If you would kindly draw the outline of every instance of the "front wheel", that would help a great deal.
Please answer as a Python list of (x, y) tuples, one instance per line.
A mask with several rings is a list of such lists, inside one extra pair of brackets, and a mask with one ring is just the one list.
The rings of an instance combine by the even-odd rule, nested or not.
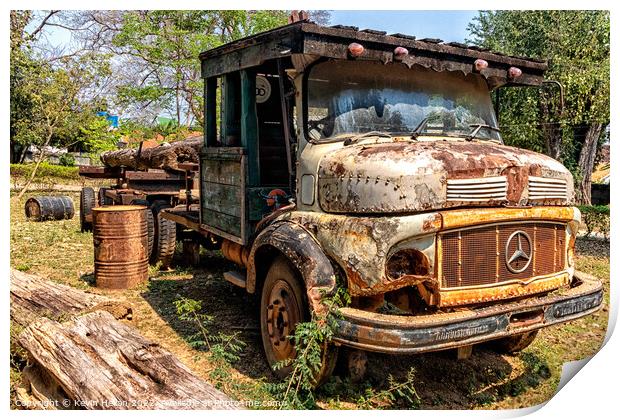
[(510, 336), (492, 341), (492, 345), (498, 352), (506, 354), (514, 354), (519, 352), (523, 350), (529, 346), (534, 340), (538, 334), (538, 330), (533, 330), (535, 331), (531, 331)]
[[(310, 317), (304, 288), (297, 272), (285, 257), (280, 256), (274, 260), (268, 272), (262, 289), (260, 313), (262, 339), (267, 361), (274, 372), (280, 378), (285, 378), (293, 370), (290, 364), (280, 366), (282, 362), (294, 360), (297, 355), (294, 338), (295, 329), (298, 323), (308, 321)], [(321, 367), (314, 377), (313, 383), (318, 386), (324, 382), (332, 373), (337, 359), (337, 348), (325, 342), (323, 346)]]

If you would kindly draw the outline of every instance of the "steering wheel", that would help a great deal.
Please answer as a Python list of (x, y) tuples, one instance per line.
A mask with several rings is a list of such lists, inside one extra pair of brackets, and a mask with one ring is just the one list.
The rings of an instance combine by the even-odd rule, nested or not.
[[(331, 133), (326, 132), (329, 128), (328, 122), (331, 120), (329, 115), (318, 120), (312, 121), (308, 120), (308, 131), (310, 135), (313, 139), (317, 140), (328, 137)], [(311, 134), (314, 130), (317, 134), (315, 135)]]

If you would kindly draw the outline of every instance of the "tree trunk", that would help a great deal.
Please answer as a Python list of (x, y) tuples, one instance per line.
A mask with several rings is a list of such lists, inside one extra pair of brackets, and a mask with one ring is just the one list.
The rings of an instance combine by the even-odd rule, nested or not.
[(20, 156), (19, 161), (18, 163), (23, 164), (27, 153), (28, 148), (26, 145), (21, 152)]
[(598, 147), (598, 143), (601, 133), (603, 125), (600, 123), (592, 123), (589, 127), (586, 133), (579, 157), (579, 167), (581, 171), (582, 177), (579, 189), (581, 199), (581, 203), (589, 205), (591, 202), (591, 178)]
[(107, 312), (95, 311), (74, 319), (70, 322), (63, 324), (44, 318), (33, 323), (20, 334), (19, 343), (42, 374), (36, 375), (29, 373), (16, 395), (35, 395), (34, 388), (39, 395), (38, 400), (55, 403), (60, 397), (59, 407), (95, 409), (235, 409), (236, 405), (225, 403), (231, 399), (194, 374), (173, 355), (155, 343), (143, 337), (133, 328), (116, 320)]
[(539, 107), (541, 112), (542, 128), (542, 132), (545, 143), (546, 154), (554, 159), (558, 160), (560, 158), (562, 139), (562, 128), (559, 123), (554, 122), (554, 117), (552, 105), (546, 95), (542, 95)]
[[(17, 196), (18, 199), (21, 199), (27, 190), (34, 179), (36, 175), (38, 169), (42, 161), (44, 160), (45, 154), (42, 147), (36, 163), (33, 169), (29, 178)], [(47, 146), (47, 141), (46, 144), (44, 147)]]
[(560, 127), (555, 124), (549, 124), (543, 125), (543, 135), (545, 139), (546, 147), (546, 154), (554, 159), (559, 160), (561, 152), (562, 136), (562, 131)]
[(110, 299), (104, 296), (88, 293), (74, 288), (49, 281), (37, 276), (10, 269), (10, 316), (12, 322), (24, 327), (41, 317), (46, 317), (54, 319), (59, 319), (68, 315), (77, 315), (96, 310), (105, 310), (111, 313), (116, 319), (132, 319), (132, 309), (128, 304)]
[(197, 136), (181, 141), (142, 150), (138, 156), (138, 149), (126, 149), (107, 152), (101, 155), (101, 160), (107, 167), (124, 167), (137, 170), (158, 169), (178, 170), (178, 164), (184, 162), (199, 163), (199, 151), (203, 145), (203, 140), (202, 136)]

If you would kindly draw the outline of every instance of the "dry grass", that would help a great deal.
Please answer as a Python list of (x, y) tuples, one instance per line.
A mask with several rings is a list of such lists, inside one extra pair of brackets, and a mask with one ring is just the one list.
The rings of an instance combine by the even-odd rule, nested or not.
[[(11, 198), (11, 265), (15, 268), (44, 276), (55, 281), (126, 299), (134, 305), (135, 319), (131, 322), (146, 336), (160, 343), (174, 353), (199, 375), (213, 382), (234, 398), (246, 400), (271, 400), (264, 384), (275, 381), (263, 358), (257, 321), (258, 306), (255, 298), (223, 281), (221, 275), (232, 266), (216, 253), (203, 253), (200, 267), (190, 268), (177, 265), (174, 270), (163, 272), (153, 269), (150, 282), (135, 289), (117, 292), (101, 291), (92, 287), (93, 255), (92, 234), (79, 232), (79, 214), (73, 220), (37, 223), (27, 221), (22, 213), (26, 196), (21, 201)], [(578, 268), (605, 280), (606, 288), (605, 308), (595, 314), (568, 324), (543, 330), (531, 347), (517, 356), (501, 356), (483, 346), (477, 346), (468, 360), (456, 360), (452, 351), (415, 356), (399, 357), (383, 355), (371, 355), (366, 382), (354, 385), (336, 376), (318, 392), (318, 404), (324, 408), (356, 408), (363, 394), (380, 392), (388, 387), (387, 375), (391, 374), (398, 379), (403, 378), (411, 367), (415, 369), (417, 382), (415, 387), (420, 397), (420, 408), (428, 409), (499, 408), (519, 408), (539, 404), (551, 398), (559, 384), (562, 363), (591, 356), (602, 344), (607, 325), (609, 296), (609, 243), (593, 240), (578, 240)], [(241, 339), (247, 343), (240, 360), (223, 372), (209, 360), (206, 353), (189, 347), (186, 340), (195, 331), (193, 326), (177, 319), (173, 302), (181, 296), (201, 300), (205, 311), (216, 318), (212, 331), (239, 331)], [(77, 205), (78, 194), (69, 194)], [(408, 408), (398, 403), (393, 408)]]

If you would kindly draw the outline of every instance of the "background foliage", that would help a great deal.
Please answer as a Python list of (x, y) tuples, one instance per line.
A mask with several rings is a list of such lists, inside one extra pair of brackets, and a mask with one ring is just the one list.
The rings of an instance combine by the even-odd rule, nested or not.
[[(287, 23), (288, 11), (235, 10), (73, 11), (11, 11), (11, 162), (21, 161), (28, 146), (46, 144), (91, 152), (113, 147), (121, 135), (133, 135), (142, 138), (200, 129), (203, 120), (202, 85), (198, 56), (200, 52)], [(548, 79), (557, 80), (565, 86), (565, 108), (560, 108), (556, 86), (550, 84), (541, 89), (527, 88), (501, 89), (500, 123), (507, 143), (545, 153), (562, 161), (574, 174), (579, 198), (586, 203), (590, 202), (590, 179), (599, 145), (607, 138), (609, 120), (610, 64), (609, 13), (605, 11), (552, 11), (483, 11), (469, 24), (470, 43), (507, 54), (538, 57), (549, 61)], [(102, 118), (95, 117), (98, 110), (124, 116), (120, 130), (110, 131)], [(71, 42), (63, 46), (51, 45), (46, 35), (51, 31), (60, 29), (71, 32)], [(311, 11), (311, 19), (322, 24), (329, 23), (329, 11)], [(156, 116), (171, 116), (177, 123), (157, 124)]]
[(605, 11), (549, 11), (482, 11), (468, 27), (471, 37), (468, 41), (485, 48), (511, 55), (534, 57), (548, 60), (549, 68), (545, 75), (546, 79), (559, 81), (564, 87), (564, 111), (560, 109), (559, 95), (556, 86), (548, 85), (543, 89), (531, 88), (501, 89), (501, 109), (499, 117), (504, 139), (508, 144), (541, 152), (562, 161), (574, 174), (580, 199), (590, 203), (590, 178), (598, 148), (606, 136), (605, 126), (610, 122), (609, 104), (610, 84), (610, 28), (609, 13)]

